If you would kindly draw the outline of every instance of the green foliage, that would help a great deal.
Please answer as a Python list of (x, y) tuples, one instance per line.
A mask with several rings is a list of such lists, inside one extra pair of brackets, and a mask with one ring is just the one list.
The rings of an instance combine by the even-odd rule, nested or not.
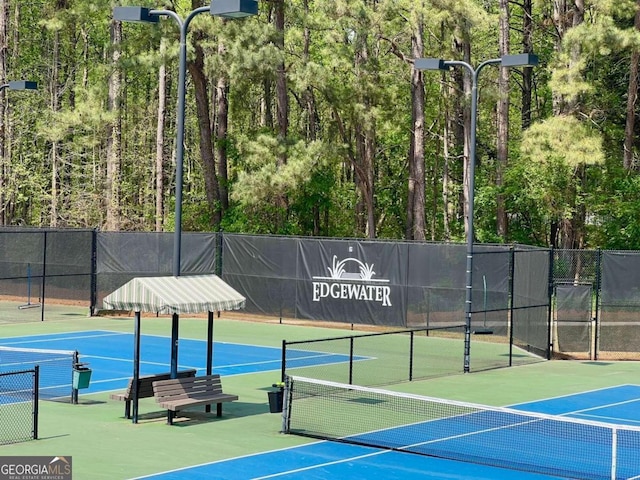
[[(210, 95), (219, 75), (226, 76), (229, 86), (229, 131), (226, 139), (230, 201), (220, 226), (224, 231), (335, 236), (358, 236), (362, 193), (355, 182), (362, 157), (360, 137), (365, 130), (373, 135), (373, 190), (377, 237), (401, 238), (405, 231), (408, 185), (407, 166), (411, 133), (411, 41), (419, 26), (423, 30), (424, 56), (462, 59), (464, 41), (470, 41), (471, 64), (497, 56), (497, 2), (480, 0), (313, 0), (285, 1), (284, 49), (279, 48), (269, 2), (261, 2), (259, 17), (230, 22), (201, 15), (189, 28), (189, 59), (193, 53), (191, 42), (197, 39), (203, 48)], [(167, 66), (167, 106), (164, 137), (164, 229), (173, 229), (178, 32), (174, 21), (164, 18), (157, 25), (125, 24), (120, 46), (110, 45), (110, 5), (93, 0), (9, 2), (10, 27), (6, 78), (33, 78), (41, 87), (36, 95), (13, 92), (4, 97), (8, 106), (3, 190), (7, 223), (46, 225), (51, 222), (53, 162), (56, 158), (57, 225), (101, 227), (105, 221), (106, 155), (111, 126), (121, 126), (119, 194), (123, 229), (155, 229), (155, 168), (159, 65)], [(562, 32), (561, 47), (557, 49), (551, 2), (534, 1), (534, 48), (543, 62), (534, 72), (534, 125), (522, 134), (520, 73), (512, 72), (509, 159), (502, 188), (496, 187), (496, 68), (485, 69), (480, 86), (476, 196), (476, 234), (482, 242), (516, 241), (547, 246), (550, 224), (586, 212), (587, 244), (607, 248), (639, 248), (638, 194), (638, 172), (621, 169), (630, 55), (640, 47), (640, 35), (633, 25), (635, 0), (585, 0), (585, 22)], [(425, 200), (427, 235), (432, 240), (463, 239), (462, 196), (462, 144), (453, 144), (448, 130), (450, 194), (447, 232), (444, 228), (443, 176), (445, 116), (457, 116), (454, 103), (468, 106), (451, 71), (445, 75), (425, 74)], [(192, 80), (187, 74), (183, 225), (186, 230), (210, 229), (214, 212), (205, 191)], [(284, 61), (288, 99), (288, 132), (284, 139), (277, 130), (276, 68)], [(123, 75), (121, 110), (108, 110), (109, 78), (115, 70)], [(520, 28), (521, 5), (511, 2), (511, 51), (517, 53), (523, 40)], [(495, 234), (498, 195), (505, 197), (509, 226), (508, 239)], [(189, 0), (165, 3), (142, 2), (149, 7), (174, 8), (183, 17), (193, 8)], [(559, 98), (573, 102), (571, 115), (551, 115)], [(111, 64), (114, 49), (122, 51), (117, 64)], [(217, 121), (210, 103), (211, 122)], [(452, 122), (459, 128), (463, 116)]]
[(524, 134), (521, 149), (523, 156), (535, 162), (539, 162), (551, 168), (554, 163), (563, 163), (570, 168), (575, 168), (582, 164), (592, 165), (604, 163), (604, 154), (602, 146), (602, 140), (599, 134), (585, 124), (570, 116), (559, 115), (532, 125)]

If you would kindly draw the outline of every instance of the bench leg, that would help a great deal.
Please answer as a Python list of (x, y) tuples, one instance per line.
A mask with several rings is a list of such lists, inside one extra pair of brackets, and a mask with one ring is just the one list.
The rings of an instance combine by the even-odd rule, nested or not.
[(174, 412), (170, 410), (167, 410), (167, 422), (169, 425), (173, 425)]
[(217, 417), (221, 417), (222, 415), (222, 403), (217, 403)]
[(126, 400), (125, 403), (125, 417), (126, 419), (130, 419), (131, 417), (131, 402), (128, 400)]

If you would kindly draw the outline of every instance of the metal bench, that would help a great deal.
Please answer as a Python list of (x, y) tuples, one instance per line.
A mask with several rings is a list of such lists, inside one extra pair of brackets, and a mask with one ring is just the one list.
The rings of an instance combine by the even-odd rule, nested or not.
[[(149, 398), (154, 396), (153, 386), (153, 382), (163, 380), (170, 379), (170, 372), (165, 373), (155, 374), (150, 375), (140, 376), (138, 380), (138, 398)], [(129, 381), (126, 391), (118, 393), (114, 393), (109, 396), (111, 400), (125, 401), (125, 418), (130, 419), (131, 417), (131, 403), (133, 399), (133, 377)], [(196, 373), (195, 369), (177, 371), (177, 378), (186, 378), (195, 377)]]
[(153, 381), (153, 388), (156, 401), (161, 407), (170, 411), (168, 418), (168, 423), (173, 424), (173, 413), (192, 406), (217, 404), (217, 417), (222, 416), (222, 403), (238, 400), (238, 395), (225, 394), (222, 390), (221, 380), (219, 374), (213, 374), (214, 375), (201, 376), (189, 378), (180, 378), (157, 381)]

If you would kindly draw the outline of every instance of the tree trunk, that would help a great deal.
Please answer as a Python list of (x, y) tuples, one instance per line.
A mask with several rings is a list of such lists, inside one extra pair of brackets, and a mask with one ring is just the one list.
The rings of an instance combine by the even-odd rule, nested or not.
[[(287, 163), (287, 150), (286, 146), (288, 134), (288, 116), (289, 112), (286, 71), (284, 62), (285, 12), (285, 5), (284, 0), (275, 0), (275, 16), (276, 46), (283, 54), (283, 60), (276, 66), (276, 89), (278, 136), (279, 143), (281, 147), (277, 162), (279, 168), (283, 166)], [(278, 217), (279, 228), (284, 226), (288, 217), (289, 200), (285, 192), (281, 192), (276, 199), (276, 203), (280, 210)]]
[[(556, 50), (561, 51), (563, 38), (567, 30), (583, 23), (584, 19), (584, 0), (563, 0), (554, 2), (553, 18), (558, 36), (556, 40)], [(580, 245), (584, 243), (585, 210), (580, 208), (576, 203), (578, 196), (574, 195), (572, 210), (576, 213), (570, 218), (563, 218), (559, 220), (560, 226), (560, 245), (564, 248), (576, 248), (575, 245)], [(561, 95), (553, 95), (554, 115), (574, 115), (578, 112), (580, 103), (578, 98), (573, 97), (567, 98)], [(576, 185), (582, 184), (585, 178), (584, 174), (579, 174), (585, 168), (578, 168), (570, 181)], [(574, 46), (570, 54), (569, 66), (579, 60), (580, 51), (578, 46)]]
[[(502, 66), (499, 70), (498, 86), (499, 92), (496, 111), (497, 131), (497, 161), (495, 183), (498, 191), (496, 201), (496, 226), (497, 234), (503, 241), (507, 241), (508, 227), (508, 222), (504, 197), (501, 191), (503, 186), (503, 175), (508, 163), (508, 140), (509, 118), (509, 69)], [(509, 5), (508, 0), (500, 0), (499, 41), (499, 57), (509, 54)]]
[[(158, 101), (156, 139), (155, 168), (155, 232), (162, 232), (164, 229), (164, 156), (165, 152), (164, 141), (164, 136), (166, 117), (167, 83), (166, 65), (164, 60), (159, 67), (158, 76)], [(163, 54), (166, 50), (166, 42), (161, 40), (160, 50)]]
[[(525, 129), (531, 125), (532, 103), (533, 79), (533, 68), (524, 68), (522, 73), (523, 77), (522, 96), (522, 105), (521, 118), (522, 128)], [(523, 0), (523, 29), (522, 44), (524, 53), (533, 53), (533, 32), (532, 9), (532, 0)]]
[(273, 128), (273, 121), (272, 102), (273, 90), (272, 86), (272, 82), (270, 78), (265, 78), (262, 83), (263, 89), (263, 94), (261, 98), (260, 111), (260, 126), (270, 130), (274, 129)]
[[(356, 124), (355, 128), (356, 146), (355, 182), (360, 193), (360, 197), (356, 209), (356, 223), (359, 233), (369, 238), (376, 238), (374, 187), (375, 128), (373, 117), (365, 120), (360, 113), (356, 113)], [(362, 34), (356, 45), (354, 65), (356, 77), (367, 76), (367, 65), (369, 61), (368, 40), (368, 34)], [(370, 94), (363, 88), (358, 99), (364, 112), (370, 112), (373, 104)]]
[(373, 168), (375, 145), (375, 134), (373, 129), (369, 128), (363, 128), (360, 124), (356, 127), (357, 161), (358, 163), (355, 174), (356, 184), (361, 194), (359, 203), (361, 216), (359, 225), (360, 231), (368, 238), (375, 238), (376, 234), (375, 227), (374, 178)]
[[(424, 137), (425, 132), (424, 123), (425, 92), (422, 72), (412, 68), (411, 73), (411, 83), (412, 123), (411, 140), (409, 156), (409, 177), (407, 207), (407, 219), (405, 237), (410, 240), (425, 240), (425, 178)], [(424, 48), (423, 43), (423, 28), (420, 21), (412, 38), (412, 58), (419, 58), (423, 57)]]
[[(634, 147), (635, 139), (636, 104), (638, 95), (638, 77), (639, 71), (640, 51), (634, 50), (631, 56), (630, 62), (629, 77), (626, 111), (625, 137), (624, 142), (623, 163), (624, 169), (628, 171), (637, 169), (638, 167), (635, 157)], [(640, 30), (640, 0), (638, 0), (634, 24), (635, 30)]]
[[(229, 90), (229, 83), (225, 73), (221, 72), (218, 78), (215, 97), (216, 103), (216, 143), (215, 147), (216, 151), (218, 180), (220, 201), (221, 216), (222, 218), (229, 207), (228, 178), (228, 164), (227, 147), (229, 104), (228, 98)], [(224, 44), (220, 41), (218, 47), (218, 55), (224, 54), (225, 50)]]
[[(0, 168), (0, 225), (9, 225), (9, 219), (7, 214), (8, 202), (7, 190), (8, 180), (8, 171), (10, 167), (10, 163), (7, 157), (7, 146), (6, 116), (5, 101), (6, 90), (0, 91), (0, 159), (1, 163)], [(0, 0), (0, 84), (5, 84), (7, 80), (8, 31), (9, 19), (9, 6), (7, 0)]]
[[(106, 206), (106, 218), (104, 228), (108, 231), (118, 231), (120, 226), (119, 193), (119, 184), (121, 153), (121, 123), (120, 106), (121, 84), (121, 74), (118, 68), (114, 68), (109, 80), (108, 109), (115, 113), (113, 122), (109, 127), (106, 157), (107, 157), (105, 190)], [(122, 23), (117, 21), (112, 21), (110, 30), (111, 34), (111, 42), (114, 47), (112, 57), (112, 65), (117, 66), (120, 55), (120, 45), (122, 37)]]
[[(320, 130), (320, 122), (317, 110), (316, 100), (313, 89), (310, 85), (303, 92), (303, 102), (306, 113), (306, 141), (309, 143), (316, 141)], [(321, 200), (317, 200), (312, 206), (313, 228), (312, 234), (315, 236), (328, 235), (328, 229), (325, 229), (321, 217), (321, 212), (322, 204)], [(305, 25), (303, 33), (303, 56), (306, 62), (310, 62), (311, 32), (313, 31)], [(309, 0), (304, 0), (303, 4), (305, 15), (309, 15)]]
[(444, 240), (450, 240), (451, 234), (450, 220), (452, 216), (450, 194), (451, 185), (450, 170), (450, 151), (449, 146), (450, 130), (449, 126), (450, 122), (450, 116), (447, 108), (445, 112), (443, 138), (443, 160), (442, 183), (443, 215), (443, 232)]
[(211, 215), (211, 227), (216, 230), (219, 225), (221, 219), (219, 205), (219, 185), (217, 180), (212, 138), (213, 134), (211, 127), (209, 104), (208, 86), (208, 80), (204, 72), (204, 53), (202, 48), (194, 38), (194, 43), (195, 57), (193, 61), (188, 62), (188, 68), (194, 85), (199, 132), (200, 156), (203, 163), (205, 190), (207, 201)]
[[(53, 141), (50, 147), (51, 175), (51, 197), (49, 225), (53, 228), (58, 227), (58, 209), (60, 198), (59, 186), (61, 185), (60, 178), (59, 166), (61, 162), (61, 147), (58, 141)], [(49, 91), (51, 92), (50, 106), (52, 113), (60, 112), (59, 90), (60, 78), (59, 65), (61, 64), (60, 57), (61, 40), (60, 39), (60, 31), (56, 30), (54, 33), (51, 69), (51, 75)], [(56, 7), (57, 11), (61, 12), (68, 8), (67, 0), (58, 0)]]

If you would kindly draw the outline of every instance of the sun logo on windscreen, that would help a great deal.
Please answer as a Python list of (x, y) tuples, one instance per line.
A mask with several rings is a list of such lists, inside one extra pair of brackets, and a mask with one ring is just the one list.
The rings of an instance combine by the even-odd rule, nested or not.
[[(332, 267), (327, 267), (330, 274), (330, 278), (335, 279), (342, 279), (344, 278), (353, 279), (372, 280), (373, 275), (375, 275), (375, 271), (373, 269), (373, 264), (370, 265), (362, 262), (360, 260), (353, 258), (348, 258), (338, 261), (337, 256), (334, 255)], [(346, 272), (345, 265), (350, 262), (354, 262), (358, 267), (360, 273), (350, 272)]]

